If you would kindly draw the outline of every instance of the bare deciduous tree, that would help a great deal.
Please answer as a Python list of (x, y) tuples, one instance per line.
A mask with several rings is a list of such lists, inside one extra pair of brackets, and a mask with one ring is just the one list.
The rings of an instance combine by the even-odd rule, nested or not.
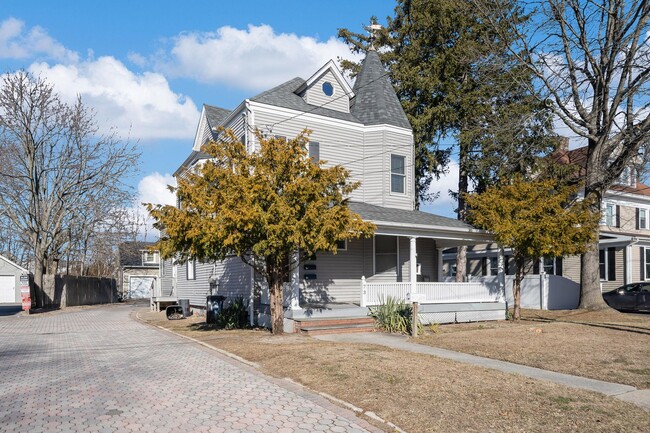
[(73, 248), (70, 243), (87, 241), (97, 234), (99, 225), (110, 218), (111, 210), (128, 206), (130, 197), (123, 179), (136, 170), (139, 156), (134, 145), (120, 140), (115, 130), (103, 135), (99, 131), (92, 112), (79, 99), (72, 105), (61, 101), (51, 84), (24, 71), (11, 74), (5, 74), (0, 85), (0, 151), (2, 162), (0, 166), (0, 204), (13, 229), (28, 239), (36, 286), (41, 286), (43, 272), (55, 273), (64, 250)]
[[(530, 3), (521, 3), (533, 13), (533, 28), (522, 29), (513, 19), (510, 23), (519, 36), (517, 56), (533, 72), (549, 106), (568, 128), (586, 141), (588, 148), (586, 170), (584, 178), (584, 196), (593, 200), (592, 212), (600, 212), (604, 192), (616, 182), (627, 167), (645, 159), (650, 143), (650, 0), (547, 0)], [(581, 257), (581, 308), (597, 309), (606, 307), (600, 292), (598, 237)], [(494, 15), (496, 9), (506, 16), (512, 15), (513, 2), (509, 0), (475, 0), (477, 6), (485, 11), (486, 18)]]

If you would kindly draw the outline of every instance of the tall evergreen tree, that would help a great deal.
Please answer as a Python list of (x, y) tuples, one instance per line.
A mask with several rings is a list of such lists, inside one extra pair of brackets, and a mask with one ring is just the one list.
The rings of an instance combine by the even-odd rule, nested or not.
[[(530, 90), (531, 73), (523, 67), (509, 49), (512, 40), (507, 33), (495, 30), (492, 25), (480, 17), (469, 0), (398, 0), (394, 17), (388, 17), (386, 28), (378, 29), (376, 25), (370, 35), (358, 34), (345, 29), (339, 30), (339, 36), (350, 44), (353, 51), (362, 51), (373, 45), (381, 54), (382, 60), (388, 68), (398, 96), (414, 130), (416, 191), (419, 204), (432, 200), (430, 185), (434, 177), (445, 171), (453, 150), (449, 143), (454, 141), (459, 162), (458, 205), (458, 219), (466, 220), (465, 194), (473, 183), (478, 191), (484, 190), (503, 176), (509, 176), (514, 172), (526, 172), (540, 155), (552, 150), (554, 140), (548, 140), (551, 122), (546, 109)], [(463, 280), (465, 267), (464, 249), (460, 248), (457, 262), (457, 280)], [(354, 71), (356, 65), (343, 61), (343, 67)], [(526, 21), (526, 16), (517, 15), (519, 20)]]

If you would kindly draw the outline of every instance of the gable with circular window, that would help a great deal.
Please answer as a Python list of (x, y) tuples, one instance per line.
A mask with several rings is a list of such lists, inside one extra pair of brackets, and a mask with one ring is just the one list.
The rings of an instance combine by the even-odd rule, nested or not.
[(322, 90), (325, 95), (330, 97), (334, 95), (334, 88), (331, 82), (327, 81), (322, 84)]

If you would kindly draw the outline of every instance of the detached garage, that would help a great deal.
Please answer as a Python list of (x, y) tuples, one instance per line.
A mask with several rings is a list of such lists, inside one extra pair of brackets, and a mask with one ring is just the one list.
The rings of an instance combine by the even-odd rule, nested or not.
[(5, 257), (0, 255), (0, 304), (9, 303), (21, 303), (20, 282), (20, 276), (23, 274), (28, 274), (28, 271)]

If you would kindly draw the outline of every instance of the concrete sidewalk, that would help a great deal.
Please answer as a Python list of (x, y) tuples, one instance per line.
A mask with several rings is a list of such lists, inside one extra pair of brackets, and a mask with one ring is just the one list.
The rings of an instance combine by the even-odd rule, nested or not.
[(407, 336), (375, 332), (373, 333), (341, 334), (330, 334), (314, 336), (314, 338), (326, 341), (371, 344), (379, 345), (395, 349), (436, 356), (460, 362), (497, 370), (508, 373), (514, 373), (535, 379), (548, 381), (575, 388), (596, 392), (638, 405), (646, 410), (650, 411), (650, 390), (639, 390), (631, 386), (608, 382), (560, 373), (498, 360), (491, 359), (433, 347), (410, 342)]

